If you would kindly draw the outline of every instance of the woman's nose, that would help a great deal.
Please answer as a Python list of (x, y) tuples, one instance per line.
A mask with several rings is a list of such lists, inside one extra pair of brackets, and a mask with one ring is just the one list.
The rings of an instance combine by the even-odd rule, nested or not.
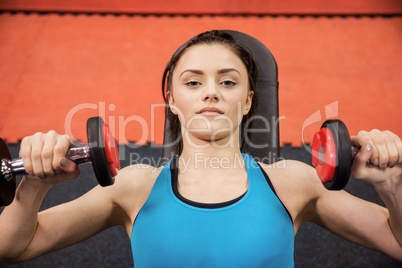
[(220, 99), (219, 93), (216, 85), (214, 84), (216, 83), (210, 83), (206, 86), (205, 91), (203, 94), (203, 101), (219, 101)]

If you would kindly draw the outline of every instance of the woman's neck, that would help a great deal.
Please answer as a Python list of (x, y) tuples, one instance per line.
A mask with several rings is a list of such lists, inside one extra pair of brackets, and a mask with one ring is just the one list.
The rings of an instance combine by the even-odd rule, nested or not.
[(179, 164), (181, 168), (181, 172), (190, 171), (214, 172), (219, 172), (225, 169), (229, 169), (232, 171), (244, 169), (244, 162), (242, 157), (238, 139), (234, 139), (232, 143), (229, 142), (230, 136), (228, 140), (218, 141), (192, 140), (190, 141), (183, 137), (183, 150), (180, 156), (180, 160)]

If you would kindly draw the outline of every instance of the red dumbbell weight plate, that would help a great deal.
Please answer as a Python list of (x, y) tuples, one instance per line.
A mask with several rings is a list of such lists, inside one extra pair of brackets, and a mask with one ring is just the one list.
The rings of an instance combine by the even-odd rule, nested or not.
[(319, 177), (322, 182), (328, 182), (332, 181), (335, 173), (336, 163), (336, 148), (333, 136), (331, 132), (328, 128), (325, 127), (320, 129), (321, 130), (314, 135), (312, 150), (312, 162), (316, 169), (317, 173)]
[(118, 149), (115, 139), (112, 134), (108, 125), (105, 123), (102, 130), (103, 135), (105, 144), (105, 152), (110, 172), (114, 178), (117, 174), (120, 167), (120, 163)]
[[(327, 120), (322, 124), (320, 131), (315, 134), (312, 149), (312, 160), (313, 164), (316, 168), (318, 176), (328, 190), (338, 190), (343, 189), (346, 185), (350, 176), (351, 166), (351, 145), (349, 133), (344, 123), (339, 120)], [(320, 148), (322, 148), (322, 152), (320, 155)]]

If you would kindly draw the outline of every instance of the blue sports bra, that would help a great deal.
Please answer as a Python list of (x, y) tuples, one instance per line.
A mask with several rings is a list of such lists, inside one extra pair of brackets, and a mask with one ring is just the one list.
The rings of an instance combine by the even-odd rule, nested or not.
[(204, 204), (185, 199), (177, 190), (177, 158), (174, 158), (164, 166), (158, 177), (148, 198), (138, 214), (132, 229), (131, 242), (134, 263), (135, 267), (250, 267), (293, 267), (294, 237), (293, 223), (289, 213), (277, 196), (268, 177), (258, 164), (251, 156), (243, 154), (248, 177), (248, 189), (246, 193), (232, 201), (216, 204)]

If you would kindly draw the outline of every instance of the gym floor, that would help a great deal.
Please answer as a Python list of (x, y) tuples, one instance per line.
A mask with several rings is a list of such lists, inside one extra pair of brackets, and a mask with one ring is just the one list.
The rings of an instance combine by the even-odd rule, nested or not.
[[(383, 254), (354, 244), (340, 238), (313, 224), (304, 223), (295, 238), (295, 267), (324, 267), (333, 268), (356, 267), (377, 268), (381, 267), (394, 268), (402, 267), (401, 263)], [(20, 268), (45, 267), (133, 267), (130, 242), (123, 228), (113, 227), (83, 242), (68, 248), (48, 254), (25, 263), (9, 266), (0, 263), (0, 267), (16, 267)], [(46, 196), (42, 205), (41, 210), (75, 199), (88, 191), (97, 184), (90, 163), (80, 167), (82, 173), (78, 179), (65, 182), (52, 188)], [(159, 163), (162, 152), (160, 147), (147, 145), (136, 148), (129, 146), (119, 146), (122, 168), (132, 163), (148, 163), (152, 161)], [(351, 179), (345, 189), (356, 196), (375, 203), (383, 204), (371, 184)], [(305, 148), (286, 145), (281, 148), (281, 158), (299, 160), (311, 165), (311, 157)], [(8, 144), (12, 157), (17, 157), (19, 149), (19, 144)]]

